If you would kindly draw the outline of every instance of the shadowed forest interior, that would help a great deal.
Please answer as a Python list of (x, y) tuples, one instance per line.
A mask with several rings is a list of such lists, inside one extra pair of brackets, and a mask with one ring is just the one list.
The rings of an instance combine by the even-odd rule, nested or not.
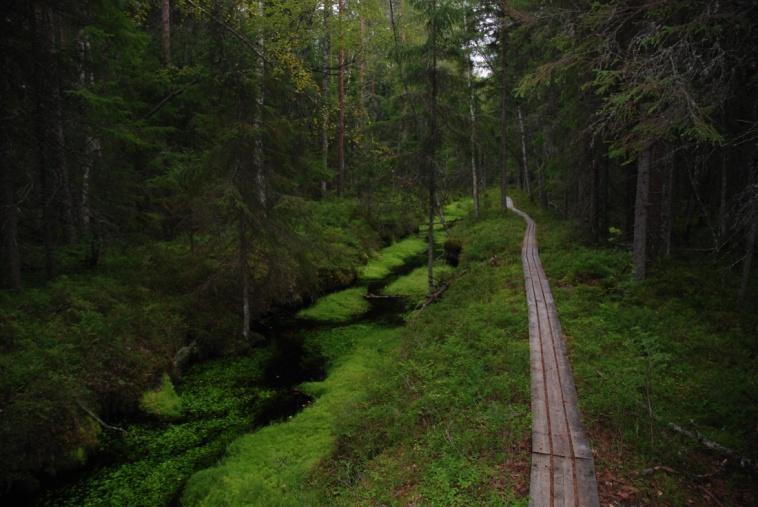
[(507, 209), (506, 196), (535, 220), (542, 264), (553, 293), (603, 505), (755, 505), (758, 500), (758, 269), (754, 266), (758, 220), (758, 3), (746, 0), (4, 0), (0, 9), (0, 502), (7, 505), (528, 505), (533, 410), (530, 400), (530, 321), (521, 260), (525, 221)]

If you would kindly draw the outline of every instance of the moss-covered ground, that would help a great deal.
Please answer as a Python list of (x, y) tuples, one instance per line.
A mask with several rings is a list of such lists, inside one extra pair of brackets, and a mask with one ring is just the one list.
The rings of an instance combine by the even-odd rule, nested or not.
[[(462, 263), (468, 274), (455, 281), (439, 302), (411, 315), (403, 327), (387, 327), (374, 324), (354, 324), (311, 333), (306, 342), (319, 349), (329, 362), (326, 380), (302, 385), (316, 400), (292, 419), (237, 439), (221, 463), (192, 477), (184, 493), (183, 502), (188, 505), (275, 505), (406, 504), (416, 502), (444, 505), (480, 503), (525, 503), (525, 450), (522, 444), (529, 428), (528, 341), (519, 252), (523, 226), (519, 219), (492, 212), (477, 223), (461, 223), (449, 232), (464, 244)], [(385, 286), (384, 293), (404, 293), (412, 302), (426, 295), (426, 269), (418, 269)], [(508, 475), (503, 472), (509, 462), (522, 472)], [(450, 273), (451, 268), (439, 267), (438, 272)]]
[[(195, 470), (211, 465), (235, 437), (252, 427), (253, 418), (259, 413), (274, 391), (260, 387), (270, 353), (262, 348), (256, 355), (236, 358), (224, 358), (205, 362), (192, 368), (172, 396), (160, 395), (170, 399), (168, 405), (171, 410), (171, 422), (137, 421), (125, 426), (126, 434), (108, 432), (103, 435), (103, 446), (107, 451), (104, 464), (64, 489), (51, 491), (43, 502), (50, 505), (85, 506), (168, 505), (179, 493), (185, 481)], [(165, 409), (166, 400), (161, 400), (157, 405)], [(167, 389), (165, 380), (161, 390)]]

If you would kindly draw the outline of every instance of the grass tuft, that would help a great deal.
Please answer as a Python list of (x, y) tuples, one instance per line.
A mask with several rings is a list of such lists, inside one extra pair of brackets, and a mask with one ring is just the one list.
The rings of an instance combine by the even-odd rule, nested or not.
[(162, 377), (161, 385), (156, 389), (144, 393), (141, 399), (140, 406), (147, 413), (161, 417), (171, 418), (181, 416), (182, 408), (181, 398), (177, 395), (172, 382), (168, 374), (164, 374)]

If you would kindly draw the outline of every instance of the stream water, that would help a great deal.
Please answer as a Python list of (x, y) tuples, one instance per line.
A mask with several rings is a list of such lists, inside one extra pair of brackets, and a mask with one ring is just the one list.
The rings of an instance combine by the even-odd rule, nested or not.
[[(175, 388), (182, 400), (182, 415), (169, 421), (139, 416), (118, 422), (128, 433), (103, 433), (101, 447), (82, 468), (59, 476), (46, 485), (45, 491), (33, 502), (39, 505), (177, 505), (185, 482), (196, 471), (210, 466), (223, 456), (226, 446), (239, 435), (295, 415), (312, 401), (297, 388), (303, 382), (323, 379), (325, 375), (325, 360), (318, 352), (304, 346), (304, 336), (311, 331), (365, 321), (394, 326), (402, 324), (407, 302), (399, 298), (370, 298), (370, 309), (347, 323), (318, 323), (298, 318), (294, 310), (284, 311), (256, 323), (256, 330), (267, 339), (249, 355), (207, 360), (192, 366)], [(382, 280), (356, 283), (372, 294), (381, 294), (383, 288), (402, 275), (423, 264), (424, 254), (407, 261)]]

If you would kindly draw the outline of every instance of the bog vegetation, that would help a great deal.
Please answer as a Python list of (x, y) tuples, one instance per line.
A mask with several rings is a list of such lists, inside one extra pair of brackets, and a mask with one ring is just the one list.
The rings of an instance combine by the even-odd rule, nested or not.
[(749, 505), (755, 503), (758, 281), (752, 264), (758, 227), (758, 6), (751, 0), (96, 0), (7, 0), (0, 13), (0, 501), (67, 505), (434, 504), (525, 504), (528, 485), (529, 383), (528, 328), (519, 253), (523, 224), (505, 211), (507, 194), (536, 219), (543, 258), (568, 340), (583, 415), (595, 452), (603, 502)]

